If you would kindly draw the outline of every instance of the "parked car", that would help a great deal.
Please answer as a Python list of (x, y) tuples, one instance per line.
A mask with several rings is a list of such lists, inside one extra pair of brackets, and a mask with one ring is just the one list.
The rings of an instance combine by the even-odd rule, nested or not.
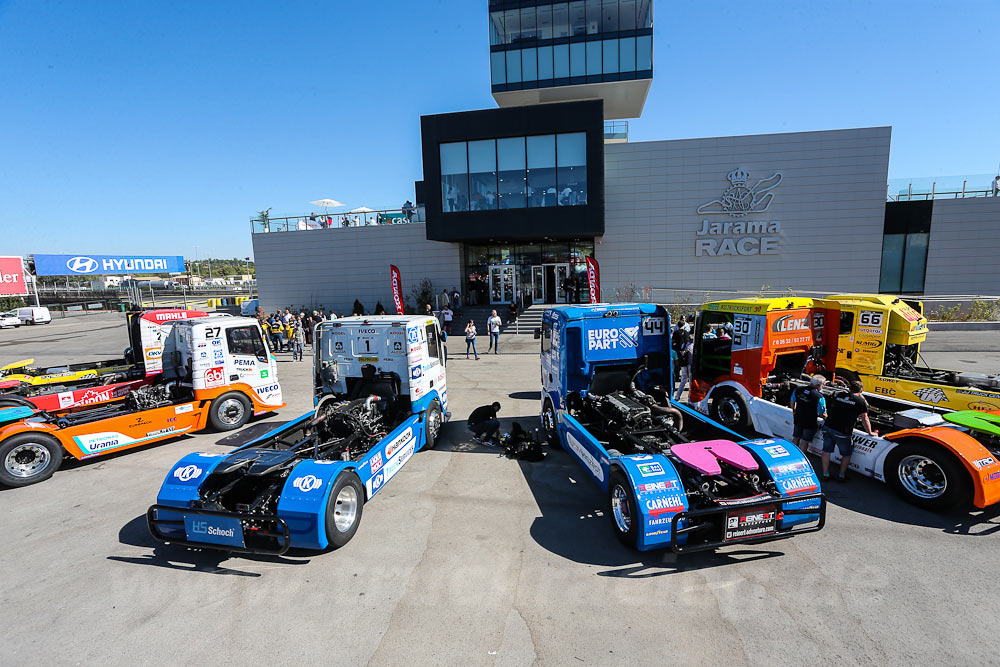
[(18, 317), (16, 312), (12, 311), (8, 312), (0, 313), (0, 328), (16, 328), (21, 325), (21, 321)]

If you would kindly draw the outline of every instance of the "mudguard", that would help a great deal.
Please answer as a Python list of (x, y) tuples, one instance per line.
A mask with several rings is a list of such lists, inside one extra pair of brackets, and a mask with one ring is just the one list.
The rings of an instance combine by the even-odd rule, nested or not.
[(417, 400), (412, 402), (411, 409), (413, 413), (423, 412), (429, 409), (431, 402), (436, 398), (441, 405), (442, 409), (442, 417), (446, 419), (446, 409), (447, 405), (446, 394), (446, 389), (443, 394), (439, 394), (437, 390), (434, 389), (429, 391), (426, 395)]
[(570, 453), (604, 492), (608, 491), (609, 469), (609, 456), (606, 449), (573, 417), (564, 411), (557, 411), (559, 437), (565, 450)]
[[(678, 472), (673, 464), (664, 455), (630, 455), (612, 459), (612, 465), (622, 470), (630, 481), (636, 508), (640, 517), (640, 529), (637, 546), (642, 551), (670, 546), (673, 515), (688, 509), (688, 501)], [(677, 543), (682, 545), (687, 543), (687, 534), (678, 536)], [(687, 520), (682, 519), (676, 523), (679, 529), (687, 526)]]
[[(789, 498), (798, 495), (815, 494), (820, 492), (820, 482), (811, 464), (803, 453), (794, 445), (784, 439), (759, 439), (738, 443), (743, 447), (751, 451), (764, 466), (774, 481), (782, 497)], [(780, 531), (800, 524), (818, 521), (820, 514), (796, 514), (783, 516), (779, 515), (778, 526)], [(821, 499), (781, 503), (781, 509), (820, 509)]]
[(320, 550), (325, 549), (329, 543), (326, 533), (325, 520), (327, 507), (334, 482), (342, 471), (353, 468), (355, 463), (347, 461), (320, 461), (311, 459), (302, 461), (293, 468), (285, 482), (277, 506), (277, 516), (284, 520), (289, 529), (291, 545), (297, 547)]
[[(176, 463), (167, 474), (157, 496), (157, 505), (187, 508), (191, 507), (191, 503), (199, 498), (199, 489), (211, 473), (224, 459), (227, 454), (192, 453), (185, 456)], [(183, 540), (187, 538), (182, 520), (184, 515), (163, 512), (158, 516), (166, 522), (160, 529), (160, 533), (165, 537)], [(171, 524), (170, 521), (181, 521), (181, 524)]]
[(35, 414), (35, 410), (31, 408), (22, 406), (17, 406), (15, 407), (10, 407), (0, 408), (0, 424), (5, 424), (20, 421), (29, 418)]

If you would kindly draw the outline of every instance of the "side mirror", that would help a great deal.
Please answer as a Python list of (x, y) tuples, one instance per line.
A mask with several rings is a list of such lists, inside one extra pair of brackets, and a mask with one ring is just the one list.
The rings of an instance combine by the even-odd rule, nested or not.
[(533, 331), (533, 335), (535, 340), (541, 339), (542, 334), (540, 328), (535, 328)]

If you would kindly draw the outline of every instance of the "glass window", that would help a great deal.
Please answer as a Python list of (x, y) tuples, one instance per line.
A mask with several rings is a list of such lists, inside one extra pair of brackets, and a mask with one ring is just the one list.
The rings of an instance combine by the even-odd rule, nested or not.
[(637, 36), (636, 61), (636, 69), (640, 71), (652, 70), (652, 35)]
[(470, 195), (470, 209), (474, 211), (483, 210), (492, 210), (497, 208), (497, 182), (496, 149), (495, 139), (468, 142), (469, 179)]
[(652, 28), (652, 0), (637, 0), (637, 4), (636, 27), (641, 29), (644, 28)]
[(525, 164), (525, 141), (524, 137), (497, 139), (499, 178), (499, 208), (525, 208)]
[(536, 38), (536, 7), (520, 8), (520, 40), (532, 40)]
[(587, 191), (586, 182), (586, 134), (582, 132), (557, 135), (557, 159), (558, 205), (565, 206), (586, 204)]
[(581, 0), (569, 3), (569, 11), (570, 31), (572, 36), (585, 35), (587, 30), (586, 13), (585, 2)]
[(553, 47), (548, 46), (537, 48), (538, 58), (538, 78), (540, 81), (545, 80), (551, 80), (553, 77)]
[(505, 61), (506, 57), (504, 52), (491, 52), (491, 78), (493, 84), (502, 84), (506, 83), (505, 68)]
[(619, 71), (624, 72), (630, 72), (635, 71), (635, 47), (636, 39), (632, 37), (620, 39), (619, 44), (620, 55), (619, 60)]
[(438, 361), (439, 351), (438, 340), (436, 327), (432, 324), (428, 324), (426, 327), (426, 334), (428, 349), (428, 361)]
[(900, 291), (901, 280), (903, 269), (903, 259), (905, 234), (890, 234), (883, 237), (879, 291), (885, 293), (894, 293)]
[(507, 83), (519, 83), (521, 80), (521, 55), (520, 51), (515, 49), (506, 52), (506, 59)]
[(853, 312), (845, 311), (841, 311), (839, 334), (840, 336), (852, 334), (853, 330), (855, 316)]
[(536, 49), (533, 48), (529, 49), (524, 49), (521, 51), (522, 71), (522, 81), (533, 81), (537, 80), (537, 58)]
[(583, 42), (570, 44), (570, 75), (574, 77), (586, 76), (585, 44)]
[(617, 32), (619, 29), (618, 0), (603, 0), (602, 11), (602, 32)]
[(564, 3), (553, 4), (553, 38), (569, 37), (569, 3)]
[(552, 39), (552, 7), (549, 5), (537, 7), (537, 39), (545, 40)]
[(466, 141), (440, 144), (442, 196), (442, 210), (446, 212), (469, 211), (467, 153)]
[(926, 261), (928, 246), (929, 233), (912, 233), (906, 235), (905, 256), (902, 274), (901, 291), (922, 293), (924, 289)]
[(267, 361), (267, 352), (257, 326), (246, 326), (230, 328), (226, 332), (228, 348), (231, 355), (239, 355), (254, 356), (263, 361)]
[(553, 70), (554, 78), (565, 78), (570, 76), (569, 49), (569, 44), (561, 44), (553, 47)]
[(603, 40), (603, 71), (605, 74), (612, 73), (617, 73), (619, 70), (618, 45), (618, 40)]
[(621, 0), (619, 4), (619, 29), (623, 31), (630, 30), (634, 30), (636, 26), (635, 19), (636, 0)]
[(514, 9), (505, 11), (505, 43), (509, 44), (517, 42), (520, 38), (520, 25), (519, 10)]
[(602, 72), (602, 54), (601, 41), (586, 42), (587, 75), (600, 75)]
[(544, 353), (548, 352), (551, 348), (551, 323), (547, 322), (544, 322), (541, 329), (541, 352)]
[(600, 32), (601, 26), (601, 0), (587, 0), (586, 5), (586, 20), (587, 24), (586, 28), (587, 34), (596, 34)]
[(555, 135), (544, 135), (540, 136), (529, 136), (526, 140), (527, 166), (527, 198), (529, 207), (539, 207), (556, 206), (556, 180)]
[(490, 45), (499, 45), (504, 43), (504, 11), (490, 12)]

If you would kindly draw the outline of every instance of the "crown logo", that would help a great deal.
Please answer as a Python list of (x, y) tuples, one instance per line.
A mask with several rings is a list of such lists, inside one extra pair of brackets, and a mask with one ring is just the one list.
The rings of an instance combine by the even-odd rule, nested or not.
[(733, 186), (746, 186), (750, 176), (749, 172), (741, 168), (736, 168), (726, 176)]

